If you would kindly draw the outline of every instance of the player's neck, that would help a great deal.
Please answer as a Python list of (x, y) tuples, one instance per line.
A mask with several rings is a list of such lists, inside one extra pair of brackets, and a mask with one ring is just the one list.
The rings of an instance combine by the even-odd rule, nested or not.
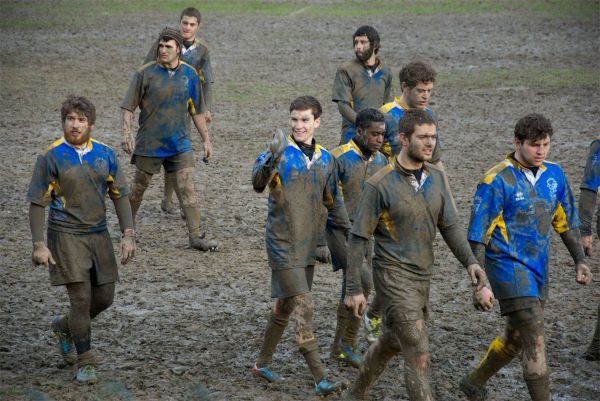
[(407, 150), (403, 147), (397, 157), (397, 161), (399, 165), (403, 168), (407, 170), (418, 170), (422, 168), (424, 163), (420, 161), (414, 159), (409, 155)]
[(175, 69), (179, 66), (180, 60), (179, 62), (179, 58), (176, 58), (176, 59), (169, 63), (161, 63), (163, 66), (164, 67), (168, 69)]

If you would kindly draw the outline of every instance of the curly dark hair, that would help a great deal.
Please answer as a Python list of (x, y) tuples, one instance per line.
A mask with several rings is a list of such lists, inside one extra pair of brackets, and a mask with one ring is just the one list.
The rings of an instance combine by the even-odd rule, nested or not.
[(376, 29), (371, 26), (365, 25), (358, 28), (355, 32), (352, 37), (354, 47), (354, 39), (358, 36), (367, 36), (371, 47), (372, 47), (374, 54), (378, 54), (380, 47), (380, 38), (378, 33)]
[(80, 113), (86, 116), (87, 119), (90, 126), (94, 124), (96, 119), (96, 110), (94, 105), (86, 98), (82, 96), (69, 95), (66, 100), (62, 103), (61, 110), (61, 120), (64, 125), (66, 118), (69, 113), (73, 112)]
[(293, 100), (291, 104), (289, 109), (290, 113), (295, 110), (303, 111), (304, 110), (311, 110), (315, 119), (319, 118), (322, 113), (322, 107), (319, 101), (315, 97), (311, 96), (300, 96)]
[(547, 137), (552, 137), (553, 133), (553, 129), (549, 120), (541, 114), (532, 113), (520, 118), (516, 124), (514, 133), (515, 137), (522, 143), (525, 141), (535, 142), (539, 140), (544, 139)]
[(411, 89), (415, 87), (419, 82), (434, 82), (437, 74), (435, 70), (428, 64), (421, 61), (415, 61), (405, 65), (400, 71), (399, 76), (400, 84), (404, 83)]
[(423, 110), (417, 109), (411, 109), (406, 111), (404, 115), (399, 122), (398, 129), (398, 133), (404, 133), (408, 138), (414, 133), (416, 126), (421, 125), (433, 125), (437, 126), (437, 122), (435, 120), (430, 114)]
[(369, 128), (373, 122), (379, 122), (383, 123), (385, 119), (384, 114), (378, 110), (373, 108), (366, 108), (359, 111), (356, 116), (355, 125), (357, 129), (365, 130)]

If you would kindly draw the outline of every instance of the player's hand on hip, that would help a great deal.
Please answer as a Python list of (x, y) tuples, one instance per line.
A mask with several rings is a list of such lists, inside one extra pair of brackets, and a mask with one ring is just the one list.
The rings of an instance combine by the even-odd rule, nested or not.
[(593, 237), (594, 236), (591, 235), (587, 236), (581, 236), (581, 240), (580, 241), (586, 256), (592, 256), (593, 246)]
[(125, 265), (134, 257), (136, 249), (135, 237), (135, 233), (133, 229), (126, 229), (121, 240), (120, 247), (121, 264)]
[(592, 280), (593, 276), (588, 266), (583, 263), (578, 263), (576, 267), (576, 279), (577, 283), (584, 285), (585, 285), (589, 284)]
[(492, 291), (487, 287), (485, 286), (479, 290), (476, 290), (476, 287), (473, 287), (473, 291), (472, 298), (474, 307), (478, 310), (483, 311), (490, 311), (493, 307), (494, 301), (494, 297)]
[(42, 240), (38, 242), (35, 242), (32, 254), (32, 261), (35, 266), (43, 265), (47, 267), (51, 264), (53, 265), (56, 264), (50, 251)]
[(482, 289), (485, 286), (487, 278), (485, 272), (479, 264), (472, 264), (467, 267), (467, 271), (471, 280), (471, 285), (478, 291)]
[(130, 155), (133, 153), (134, 149), (134, 144), (133, 139), (131, 135), (131, 133), (128, 133), (124, 132), (122, 136), (122, 140), (121, 144), (122, 148), (126, 153)]
[(348, 308), (352, 310), (354, 315), (360, 318), (366, 308), (367, 304), (366, 299), (363, 294), (360, 294), (352, 296), (348, 295), (344, 298), (344, 305)]

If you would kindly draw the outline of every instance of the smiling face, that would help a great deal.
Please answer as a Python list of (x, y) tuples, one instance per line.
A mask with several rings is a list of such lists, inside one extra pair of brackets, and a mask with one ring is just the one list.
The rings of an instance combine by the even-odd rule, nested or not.
[(90, 137), (90, 133), (92, 128), (85, 114), (77, 111), (71, 111), (66, 116), (63, 126), (63, 132), (65, 140), (70, 144), (76, 147), (80, 147), (88, 142)]
[(549, 154), (550, 148), (550, 136), (546, 136), (545, 138), (534, 141), (526, 140), (528, 139), (522, 141), (515, 137), (515, 157), (520, 163), (526, 167), (540, 167)]
[(301, 110), (296, 109), (292, 111), (291, 110), (289, 122), (292, 132), (293, 137), (297, 142), (309, 145), (312, 143), (315, 129), (319, 127), (321, 122), (320, 118), (315, 118), (311, 109)]
[(194, 40), (198, 31), (199, 31), (200, 25), (196, 17), (184, 15), (180, 22), (180, 31), (184, 40), (189, 42)]

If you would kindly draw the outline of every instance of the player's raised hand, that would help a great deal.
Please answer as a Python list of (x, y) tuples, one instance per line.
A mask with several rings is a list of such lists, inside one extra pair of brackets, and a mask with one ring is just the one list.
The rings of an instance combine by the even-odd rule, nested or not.
[(56, 264), (50, 251), (42, 240), (34, 243), (34, 246), (32, 254), (32, 261), (35, 266), (43, 265), (47, 267), (51, 264), (53, 265)]
[(273, 158), (276, 160), (280, 158), (287, 144), (286, 137), (284, 131), (280, 129), (275, 129), (272, 139), (268, 146), (268, 150), (273, 154)]
[(578, 263), (576, 267), (576, 279), (577, 283), (584, 285), (585, 285), (589, 284), (592, 280), (593, 276), (588, 266), (583, 263)]

